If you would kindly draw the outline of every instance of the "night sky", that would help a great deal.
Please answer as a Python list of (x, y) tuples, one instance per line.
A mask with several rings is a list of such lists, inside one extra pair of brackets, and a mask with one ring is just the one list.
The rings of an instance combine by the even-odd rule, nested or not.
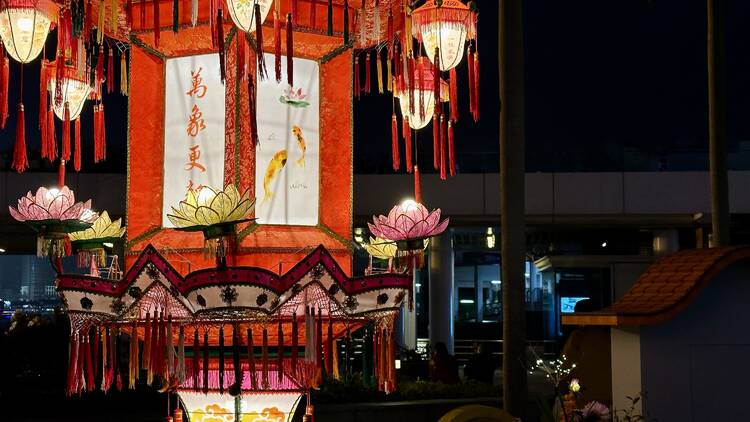
[[(526, 113), (527, 171), (582, 171), (656, 170), (643, 158), (678, 152), (694, 158), (665, 164), (665, 170), (698, 170), (708, 168), (707, 159), (702, 155), (707, 149), (706, 29), (705, 0), (581, 0), (570, 2), (555, 0), (526, 0)], [(482, 69), (481, 120), (476, 125), (469, 119), (465, 62), (459, 65), (459, 99), (462, 118), (456, 129), (458, 172), (498, 172), (497, 0), (480, 0), (479, 49)], [(740, 0), (729, 0), (727, 26), (728, 85), (729, 89), (728, 128), (731, 152), (740, 151), (742, 141), (750, 141), (750, 125), (746, 116), (750, 108), (750, 25), (750, 3)], [(355, 101), (355, 173), (390, 172), (390, 131), (391, 97), (372, 94)], [(108, 162), (95, 165), (91, 163), (91, 105), (85, 107), (83, 128), (84, 156), (84, 171), (126, 172), (126, 100), (118, 94), (105, 95), (107, 124)], [(39, 61), (25, 66), (25, 98), (30, 161), (38, 159), (39, 135), (36, 125)], [(0, 150), (4, 167), (11, 157), (20, 67), (11, 60), (11, 113), (6, 129), (0, 132)], [(426, 168), (431, 159), (431, 130), (429, 125), (419, 135), (421, 149), (419, 162)], [(48, 46), (48, 57), (54, 46), (53, 40)]]

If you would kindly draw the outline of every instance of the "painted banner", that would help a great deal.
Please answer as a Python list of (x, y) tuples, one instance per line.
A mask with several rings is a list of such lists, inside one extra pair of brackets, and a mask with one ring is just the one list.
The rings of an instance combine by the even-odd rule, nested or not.
[(183, 402), (190, 422), (284, 422), (291, 421), (301, 395), (300, 393), (264, 391), (233, 397), (228, 394), (185, 392), (180, 391), (179, 395)]
[(225, 124), (225, 91), (220, 79), (218, 54), (200, 55), (167, 59), (166, 70), (164, 148), (164, 173), (162, 219), (162, 227), (174, 227), (165, 216), (184, 199), (188, 189), (196, 189), (204, 185), (219, 189), (223, 189)]
[[(259, 83), (257, 92), (258, 134), (259, 140), (256, 150), (255, 182), (257, 223), (262, 224), (300, 225), (313, 226), (318, 224), (319, 186), (319, 64), (312, 60), (294, 58), (294, 88), (284, 82), (277, 84), (272, 75)], [(266, 63), (273, 63), (275, 57), (271, 54), (266, 54)], [(282, 59), (282, 75), (286, 75), (286, 60)]]

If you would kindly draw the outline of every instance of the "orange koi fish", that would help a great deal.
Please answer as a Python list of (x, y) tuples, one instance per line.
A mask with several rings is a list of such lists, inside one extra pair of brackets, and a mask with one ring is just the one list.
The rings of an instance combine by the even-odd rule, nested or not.
[(296, 139), (299, 147), (301, 151), (301, 158), (297, 160), (297, 164), (304, 167), (305, 163), (306, 143), (304, 137), (303, 138), (301, 127), (294, 125), (292, 128), (292, 132)]
[(283, 149), (274, 154), (267, 168), (263, 182), (264, 194), (263, 204), (273, 197), (273, 193), (270, 189), (270, 185), (284, 167), (287, 160), (287, 150)]

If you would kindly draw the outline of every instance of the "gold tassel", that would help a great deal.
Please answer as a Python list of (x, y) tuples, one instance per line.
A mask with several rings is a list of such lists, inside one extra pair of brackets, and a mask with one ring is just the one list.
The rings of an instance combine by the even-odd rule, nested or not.
[(103, 41), (104, 37), (105, 13), (105, 4), (104, 0), (101, 0), (99, 3), (98, 17), (97, 30), (97, 43), (101, 45)]
[(111, 0), (110, 8), (111, 14), (110, 19), (111, 31), (116, 34), (118, 29), (117, 27), (119, 20), (118, 12), (119, 10), (119, 0)]
[(127, 96), (129, 92), (128, 72), (127, 57), (126, 51), (121, 51), (120, 75), (120, 93), (125, 96)]
[(386, 67), (387, 91), (389, 92), (393, 92), (392, 82), (393, 78), (391, 75), (392, 75), (392, 63), (390, 59), (386, 58)]
[(376, 52), (377, 56), (376, 63), (377, 76), (378, 90), (379, 94), (383, 94), (384, 90), (382, 72), (382, 62), (383, 58), (382, 54), (379, 53), (381, 52)]

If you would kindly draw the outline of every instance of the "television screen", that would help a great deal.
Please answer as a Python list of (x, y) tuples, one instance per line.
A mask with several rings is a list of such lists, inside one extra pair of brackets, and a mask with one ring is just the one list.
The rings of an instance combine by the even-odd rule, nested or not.
[(573, 313), (576, 305), (579, 301), (589, 299), (589, 297), (560, 297), (560, 305), (561, 313)]

